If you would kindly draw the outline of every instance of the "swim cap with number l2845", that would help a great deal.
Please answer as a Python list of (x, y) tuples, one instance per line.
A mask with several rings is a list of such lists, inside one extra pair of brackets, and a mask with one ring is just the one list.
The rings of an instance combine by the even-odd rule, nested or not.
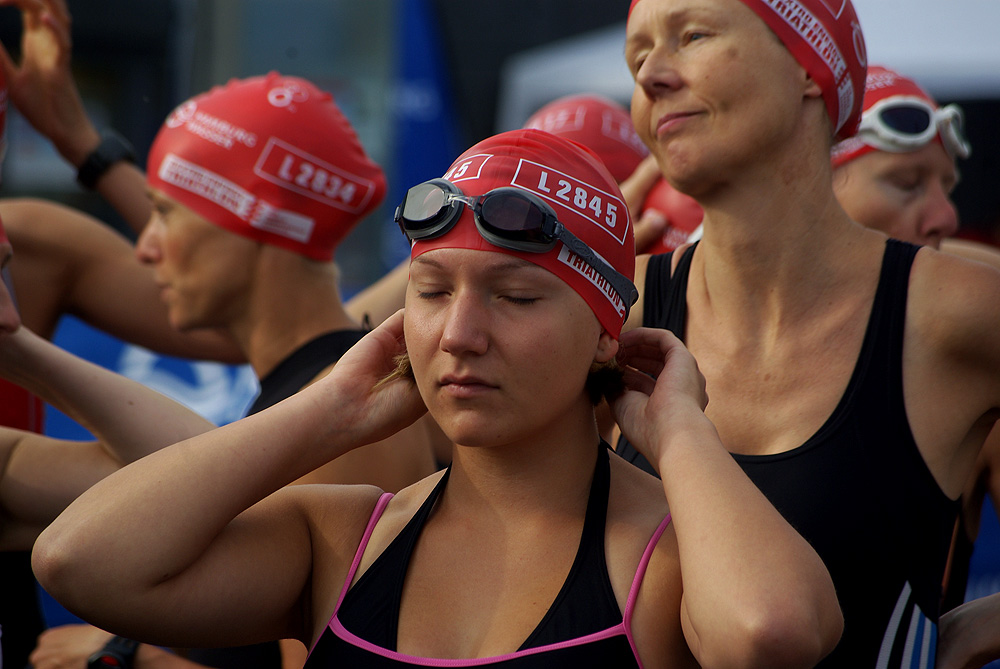
[[(474, 145), (455, 160), (444, 177), (467, 196), (479, 196), (499, 187), (513, 187), (535, 195), (551, 206), (559, 222), (629, 281), (634, 279), (635, 252), (633, 232), (627, 208), (615, 179), (597, 156), (583, 145), (547, 132), (531, 129), (521, 129), (498, 134)], [(465, 248), (505, 253), (528, 261), (547, 269), (567, 283), (586, 301), (604, 328), (616, 338), (620, 335), (626, 312), (623, 300), (598, 273), (561, 243), (542, 253), (513, 250), (494, 245), (482, 237), (475, 225), (472, 210), (465, 206), (460, 218), (453, 227), (441, 236), (416, 241), (412, 248), (412, 258), (438, 248)]]

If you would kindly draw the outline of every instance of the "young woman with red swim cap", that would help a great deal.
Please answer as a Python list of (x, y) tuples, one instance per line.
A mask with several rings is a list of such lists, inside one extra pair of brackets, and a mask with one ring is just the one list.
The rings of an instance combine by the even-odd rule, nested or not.
[[(592, 152), (548, 133), (521, 129), (484, 140), (459, 157), (444, 176), (410, 188), (395, 217), (414, 246), (405, 308), (361, 340), (326, 377), (280, 404), (126, 467), (80, 497), (37, 541), (33, 562), (42, 584), (68, 607), (106, 628), (161, 644), (246, 643), (290, 634), (311, 645), (307, 666), (589, 667), (812, 666), (835, 644), (842, 626), (833, 586), (817, 555), (759, 493), (725, 451), (705, 415), (702, 380), (693, 359), (671, 334), (653, 328), (618, 334), (635, 297), (631, 222), (614, 179)], [(371, 486), (286, 486), (319, 464), (407, 425), (427, 410), (456, 445), (451, 467), (391, 496)], [(617, 418), (641, 450), (661, 465), (662, 482), (615, 457), (598, 434), (593, 405), (602, 391), (613, 394)], [(97, 559), (98, 543), (116, 559)], [(119, 597), (96, 596), (114, 587)]]
[(850, 219), (834, 193), (830, 152), (835, 140), (850, 138), (861, 122), (866, 67), (863, 35), (848, 0), (635, 0), (628, 19), (626, 57), (635, 79), (632, 114), (636, 128), (672, 186), (694, 198), (705, 211), (703, 240), (667, 256), (643, 257), (636, 265), (641, 297), (628, 324), (667, 327), (683, 339), (704, 372), (711, 401), (707, 410), (727, 448), (761, 490), (818, 551), (834, 578), (846, 623), (842, 642), (821, 666), (934, 666), (941, 584), (960, 494), (981, 446), (1000, 409), (1000, 274), (993, 268), (893, 240)]

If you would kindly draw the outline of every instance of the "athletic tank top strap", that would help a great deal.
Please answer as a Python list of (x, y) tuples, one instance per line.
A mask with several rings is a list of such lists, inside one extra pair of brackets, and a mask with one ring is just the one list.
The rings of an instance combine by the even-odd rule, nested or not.
[(891, 415), (897, 419), (897, 428), (906, 433), (911, 432), (906, 415), (902, 381), (902, 358), (909, 279), (913, 261), (920, 247), (903, 241), (887, 239), (879, 282), (873, 304), (867, 333), (860, 358), (869, 364), (877, 352), (885, 365), (884, 370), (889, 392)]
[(669, 330), (676, 336), (683, 340), (686, 321), (686, 298), (689, 273), (694, 251), (698, 244), (697, 240), (684, 250), (678, 262), (675, 270), (671, 272), (673, 252), (651, 257), (648, 263), (645, 278), (643, 326), (657, 327)]
[(380, 647), (392, 650), (396, 648), (399, 611), (407, 568), (413, 551), (422, 529), (445, 486), (450, 475), (449, 467), (415, 514), (406, 525), (351, 588), (354, 573), (346, 584), (347, 590), (335, 614), (344, 626), (368, 641)]
[(356, 573), (375, 527), (377, 524), (389, 502), (392, 498), (394, 494), (387, 492), (383, 492), (380, 496), (373, 510), (354, 557), (353, 561), (338, 599), (335, 610), (339, 609)]

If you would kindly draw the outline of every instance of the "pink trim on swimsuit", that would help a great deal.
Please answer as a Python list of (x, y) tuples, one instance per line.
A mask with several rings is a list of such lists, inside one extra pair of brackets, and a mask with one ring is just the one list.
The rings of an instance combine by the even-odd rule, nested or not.
[(657, 543), (671, 521), (671, 514), (667, 514), (653, 533), (639, 562), (627, 599), (622, 623), (599, 632), (558, 643), (526, 649), (498, 656), (473, 659), (440, 659), (426, 658), (404, 654), (377, 646), (353, 634), (341, 624), (337, 614), (354, 578), (374, 528), (391, 498), (392, 493), (383, 493), (378, 501), (367, 526), (338, 600), (335, 611), (327, 626), (334, 635), (346, 642), (369, 652), (404, 663), (432, 667), (470, 667), (486, 665), (511, 659), (583, 644), (623, 634), (628, 640), (639, 667), (643, 667), (632, 635), (631, 621), (639, 590), (650, 559)]

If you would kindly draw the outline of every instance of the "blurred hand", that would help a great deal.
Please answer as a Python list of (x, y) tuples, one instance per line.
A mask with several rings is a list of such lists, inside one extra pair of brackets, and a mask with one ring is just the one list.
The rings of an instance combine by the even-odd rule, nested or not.
[(51, 628), (45, 631), (39, 636), (37, 645), (29, 657), (33, 669), (86, 669), (87, 661), (90, 655), (99, 650), (114, 636), (98, 628), (88, 625), (78, 624)]
[(667, 224), (666, 217), (660, 212), (651, 210), (646, 212), (642, 212), (642, 206), (650, 190), (660, 177), (661, 173), (654, 156), (650, 155), (641, 161), (634, 171), (632, 175), (620, 184), (620, 188), (625, 199), (634, 228), (636, 253), (642, 253), (652, 245), (663, 233)]
[(62, 156), (75, 166), (79, 166), (100, 141), (100, 136), (87, 116), (70, 69), (72, 44), (71, 37), (71, 20), (65, 0), (0, 0), (0, 6), (13, 6), (21, 9), (23, 26), (20, 63), (15, 63), (6, 49), (0, 46), (0, 64), (3, 68), (11, 102), (35, 129), (51, 141)]

